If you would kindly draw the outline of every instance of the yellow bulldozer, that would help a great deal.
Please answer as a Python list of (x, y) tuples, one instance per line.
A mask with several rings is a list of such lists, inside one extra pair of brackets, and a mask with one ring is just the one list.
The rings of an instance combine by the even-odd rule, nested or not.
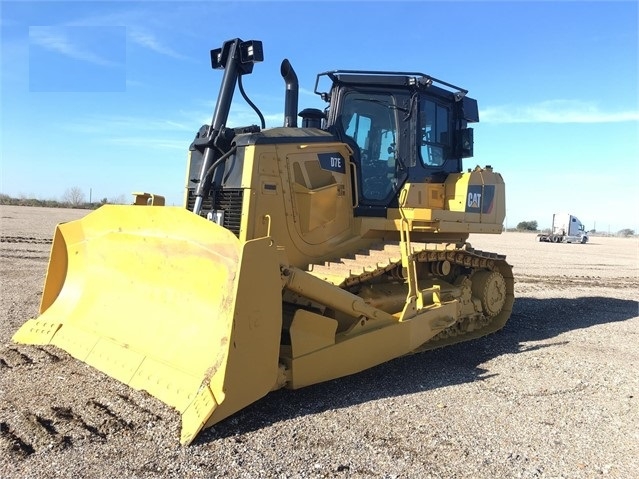
[[(501, 175), (488, 166), (462, 170), (462, 160), (473, 156), (473, 131), (468, 124), (479, 120), (477, 102), (463, 89), (420, 72), (337, 70), (317, 74), (314, 91), (328, 104), (324, 110), (306, 109), (298, 113), (298, 79), (287, 59), (280, 66), (285, 85), (284, 126), (266, 129), (259, 109), (248, 99), (241, 81), (263, 57), (262, 42), (236, 38), (211, 51), (212, 68), (224, 71), (211, 124), (202, 126), (189, 148), (184, 206), (164, 206), (163, 196), (138, 194), (133, 205), (105, 205), (79, 220), (57, 225), (38, 317), (27, 321), (14, 335), (14, 341), (29, 344), (51, 344), (136, 389), (145, 390), (182, 414), (181, 442), (188, 445), (199, 433), (280, 387), (295, 389), (352, 374), (401, 356), (480, 337), (502, 328), (511, 314), (514, 299), (512, 271), (504, 256), (473, 249), (467, 241), (471, 233), (502, 233), (505, 210), (505, 186)], [(226, 125), (237, 88), (261, 120), (261, 126), (230, 127)]]

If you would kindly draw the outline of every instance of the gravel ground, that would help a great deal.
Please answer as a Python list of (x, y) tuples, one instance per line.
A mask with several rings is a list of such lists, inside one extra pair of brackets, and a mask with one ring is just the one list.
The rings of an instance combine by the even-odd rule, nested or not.
[(4, 477), (181, 477), (496, 478), (560, 478), (635, 477), (639, 468), (639, 353), (636, 346), (639, 329), (638, 239), (595, 238), (587, 245), (537, 243), (531, 234), (506, 233), (500, 236), (477, 235), (470, 239), (475, 248), (506, 254), (514, 269), (516, 299), (512, 318), (502, 331), (477, 341), (401, 358), (356, 375), (295, 391), (279, 390), (205, 432), (190, 447), (179, 446), (179, 414), (145, 393), (127, 388), (55, 348), (16, 345), (10, 338), (25, 320), (37, 314), (54, 224), (83, 216), (84, 211), (0, 206), (0, 275), (0, 475)]

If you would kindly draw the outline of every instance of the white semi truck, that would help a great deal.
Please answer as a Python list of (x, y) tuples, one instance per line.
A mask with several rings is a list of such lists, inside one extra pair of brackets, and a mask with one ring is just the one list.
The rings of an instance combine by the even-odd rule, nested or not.
[(538, 241), (543, 242), (566, 243), (587, 243), (589, 238), (584, 226), (579, 219), (572, 215), (567, 213), (554, 213), (553, 218), (551, 233), (547, 234), (542, 233), (537, 235)]

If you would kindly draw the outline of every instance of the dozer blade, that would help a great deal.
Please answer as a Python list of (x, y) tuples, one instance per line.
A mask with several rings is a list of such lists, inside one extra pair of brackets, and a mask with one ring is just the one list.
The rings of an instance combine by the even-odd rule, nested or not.
[(276, 251), (268, 237), (241, 243), (231, 232), (182, 208), (149, 206), (112, 206), (106, 205), (79, 220), (57, 225), (38, 318), (27, 321), (14, 336), (14, 341), (29, 344), (52, 344), (105, 373), (137, 389), (145, 390), (182, 413), (181, 443), (189, 444), (203, 427), (208, 427), (267, 394), (277, 383), (281, 320), (281, 280)]

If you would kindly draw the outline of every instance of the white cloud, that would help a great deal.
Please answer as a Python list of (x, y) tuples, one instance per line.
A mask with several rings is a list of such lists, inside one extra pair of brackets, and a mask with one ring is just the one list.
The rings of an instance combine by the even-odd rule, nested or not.
[(635, 121), (639, 121), (639, 111), (634, 110), (611, 112), (601, 111), (596, 104), (570, 100), (550, 100), (535, 104), (520, 106), (505, 105), (480, 109), (480, 120), (485, 123), (609, 123)]
[[(127, 28), (127, 35), (129, 40), (138, 45), (159, 54), (182, 60), (189, 60), (189, 58), (179, 53), (159, 40), (157, 36), (149, 31), (148, 26), (165, 31), (172, 29), (175, 22), (176, 11), (172, 8), (172, 14), (169, 16), (160, 15), (155, 6), (152, 13), (147, 9), (143, 7), (135, 9), (127, 9), (120, 11), (89, 16), (65, 22), (64, 24), (70, 26), (121, 26)], [(147, 27), (141, 27), (145, 24)]]
[(128, 28), (128, 35), (131, 40), (138, 45), (148, 49), (156, 53), (178, 59), (188, 59), (171, 48), (163, 44), (152, 34), (146, 31)]
[(186, 151), (196, 132), (196, 127), (188, 123), (168, 119), (118, 115), (111, 116), (101, 115), (92, 115), (77, 119), (71, 122), (66, 122), (58, 125), (63, 131), (75, 134), (81, 134), (88, 140), (99, 143), (135, 148), (156, 149), (161, 150), (165, 149)]
[(32, 45), (36, 45), (50, 51), (55, 52), (74, 59), (83, 61), (102, 66), (117, 66), (121, 64), (104, 58), (94, 53), (80, 45), (71, 41), (66, 31), (66, 27), (36, 26), (29, 27), (29, 38)]
[(135, 136), (124, 136), (120, 137), (110, 137), (105, 140), (108, 143), (122, 146), (149, 149), (155, 149), (164, 150), (166, 149), (179, 150), (186, 152), (190, 144), (190, 141), (176, 140), (172, 140), (164, 138), (155, 138)]
[(315, 98), (319, 98), (318, 96), (314, 91), (303, 87), (299, 87), (299, 93), (302, 95), (310, 96)]
[[(235, 127), (246, 126), (254, 124), (259, 125), (260, 119), (253, 109), (246, 105), (243, 100), (239, 100), (232, 103), (226, 125), (228, 127)], [(212, 102), (202, 102), (210, 104), (210, 110), (180, 110), (180, 115), (188, 121), (198, 125), (193, 131), (194, 135), (200, 126), (206, 124), (210, 126), (215, 106)], [(284, 111), (276, 113), (266, 113), (262, 111), (267, 128), (282, 126), (284, 121)]]
[(193, 131), (193, 126), (189, 124), (168, 119), (148, 118), (132, 116), (92, 116), (60, 125), (66, 130), (83, 133), (126, 132), (136, 131), (143, 132), (176, 132)]
[[(238, 110), (234, 111), (232, 110), (226, 123), (227, 127), (234, 127), (247, 126), (253, 124), (260, 125), (260, 120), (256, 113), (252, 110)], [(284, 113), (276, 113), (274, 114), (263, 114), (265, 122), (267, 128), (282, 126), (284, 121)]]
[(143, 87), (147, 85), (143, 82), (136, 80), (130, 79), (126, 79), (126, 86), (129, 87)]

